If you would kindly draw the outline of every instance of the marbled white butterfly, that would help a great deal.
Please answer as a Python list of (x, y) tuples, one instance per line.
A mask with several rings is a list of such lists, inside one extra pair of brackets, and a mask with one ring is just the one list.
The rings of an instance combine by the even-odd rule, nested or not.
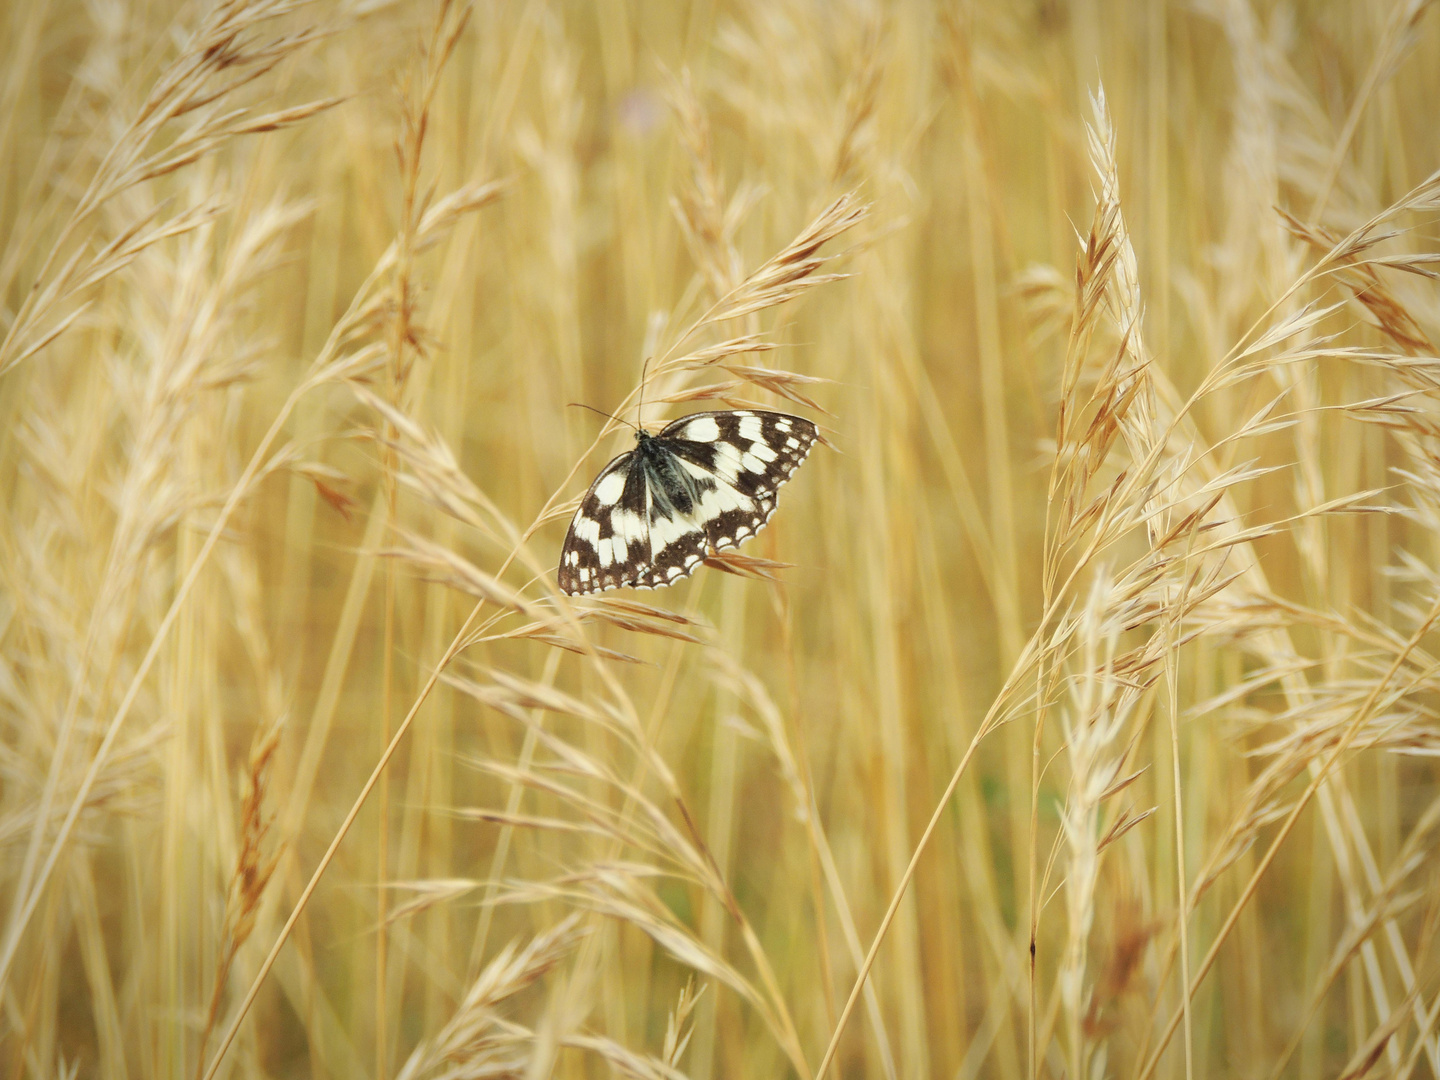
[(608, 463), (587, 491), (572, 521), (561, 554), (557, 580), (567, 594), (587, 594), (620, 587), (654, 588), (668, 585), (693, 572), (710, 550), (732, 547), (759, 532), (774, 512), (779, 488), (791, 477), (817, 440), (817, 427), (808, 419), (769, 411), (714, 411), (684, 416), (654, 435), (637, 428), (637, 447)]

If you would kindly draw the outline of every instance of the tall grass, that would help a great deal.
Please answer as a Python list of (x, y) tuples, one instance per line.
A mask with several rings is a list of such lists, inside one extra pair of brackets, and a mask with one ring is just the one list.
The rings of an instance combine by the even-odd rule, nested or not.
[[(1440, 1077), (1440, 773), (1440, 287), (1439, 27), (1428, 3), (898, 3), (233, 0), (200, 4), (45, 1), (0, 9), (0, 842), (0, 1073), (17, 1076), (673, 1077)], [(553, 568), (576, 498), (630, 433), (571, 402), (651, 425), (695, 409), (756, 405), (812, 415), (826, 432), (765, 533), (671, 589), (573, 600), (558, 591)]]

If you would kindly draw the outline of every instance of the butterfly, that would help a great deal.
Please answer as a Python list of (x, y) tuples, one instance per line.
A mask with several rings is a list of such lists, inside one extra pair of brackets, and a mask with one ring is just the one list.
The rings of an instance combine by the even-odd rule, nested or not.
[(672, 422), (655, 435), (637, 428), (635, 449), (616, 457), (601, 471), (581, 501), (563, 545), (558, 572), (559, 587), (568, 594), (588, 594), (621, 587), (654, 588), (669, 585), (693, 572), (710, 551), (736, 546), (762, 529), (775, 510), (779, 488), (792, 476), (818, 439), (818, 428), (805, 418), (769, 411), (716, 411), (691, 414)]

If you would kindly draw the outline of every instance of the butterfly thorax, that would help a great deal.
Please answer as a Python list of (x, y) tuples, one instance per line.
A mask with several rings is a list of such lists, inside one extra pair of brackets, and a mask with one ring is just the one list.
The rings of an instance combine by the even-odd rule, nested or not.
[(652, 513), (671, 520), (675, 515), (688, 516), (692, 514), (701, 495), (695, 480), (660, 439), (641, 429), (637, 431), (637, 451), (640, 455), (647, 473), (653, 506)]

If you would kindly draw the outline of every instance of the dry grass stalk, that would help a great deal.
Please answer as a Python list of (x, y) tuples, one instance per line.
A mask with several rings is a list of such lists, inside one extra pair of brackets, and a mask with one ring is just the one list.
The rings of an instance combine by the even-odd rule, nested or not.
[(702, 323), (723, 323), (791, 301), (816, 286), (840, 279), (844, 275), (816, 273), (836, 256), (818, 255), (818, 250), (830, 241), (859, 224), (866, 216), (867, 208), (852, 196), (845, 194), (829, 205), (788, 245), (722, 297), (707, 315)]
[(1096, 892), (1103, 849), (1137, 821), (1123, 812), (1108, 828), (1101, 818), (1106, 803), (1139, 779), (1139, 772), (1124, 774), (1133, 743), (1125, 737), (1145, 693), (1116, 672), (1116, 654), (1121, 626), (1108, 615), (1114, 609), (1109, 581), (1099, 575), (1082, 614), (1077, 634), (1083, 650), (1071, 681), (1069, 708), (1062, 707), (1061, 723), (1070, 775), (1070, 791), (1060, 820), (1067, 853), (1064, 881), (1068, 927), (1066, 949), (1056, 981), (1067, 1020), (1067, 1058), (1070, 1075), (1087, 1076), (1105, 1073), (1106, 1053), (1103, 1042), (1097, 1045), (1084, 1023), (1093, 1005), (1093, 989), (1088, 986), (1088, 946), (1095, 919)]
[(586, 934), (577, 917), (572, 915), (533, 939), (522, 950), (513, 942), (501, 950), (469, 988), (452, 1017), (441, 1031), (415, 1048), (398, 1075), (399, 1080), (418, 1080), (423, 1077), (451, 1080), (522, 1075), (528, 1058), (525, 1051), (530, 1034), (496, 1012), (501, 1006), (561, 963)]
[[(133, 220), (91, 254), (80, 237), (97, 213), (130, 189), (193, 164), (237, 136), (273, 131), (301, 122), (338, 103), (331, 98), (252, 117), (245, 108), (220, 109), (221, 104), (325, 33), (317, 28), (305, 28), (265, 39), (258, 36), (261, 27), (293, 12), (299, 6), (291, 0), (231, 0), (212, 11), (191, 34), (175, 61), (156, 79), (140, 108), (107, 152), (67, 217), (0, 343), (0, 375), (39, 352), (71, 327), (84, 309), (70, 310), (77, 298), (133, 262), (144, 250), (166, 239), (193, 230), (214, 215), (213, 209), (186, 210), (166, 220), (158, 220), (159, 208)], [(23, 246), (12, 248), (6, 269), (13, 275)], [(188, 120), (188, 126), (176, 131), (173, 126)]]
[(258, 742), (251, 749), (250, 762), (243, 778), (239, 856), (228, 887), (221, 949), (217, 963), (210, 1002), (196, 1060), (196, 1076), (204, 1068), (206, 1046), (219, 1015), (222, 998), (235, 959), (254, 929), (258, 908), (279, 861), (280, 851), (270, 838), (274, 815), (267, 807), (267, 790), (284, 723), (278, 721), (256, 731)]
[[(496, 760), (476, 759), (471, 764), (491, 774), (555, 798), (578, 813), (590, 829), (650, 858), (654, 863), (619, 863), (610, 854), (581, 874), (570, 874), (551, 882), (514, 882), (494, 897), (495, 902), (526, 903), (563, 898), (592, 912), (631, 923), (686, 965), (727, 983), (760, 1014), (780, 1043), (793, 1053), (794, 1031), (757, 938), (694, 828), (670, 769), (620, 705), (596, 707), (559, 692), (497, 672), (491, 686), (447, 675), (448, 683), (525, 724), (532, 725), (531, 708), (559, 712), (596, 725), (623, 739), (671, 793), (683, 820), (678, 827), (656, 802), (578, 745), (533, 725), (538, 744), (554, 756), (522, 772)], [(713, 894), (738, 925), (763, 981), (761, 989), (724, 961), (673, 916), (643, 882), (656, 873), (679, 875)], [(476, 816), (523, 827), (575, 832), (575, 825), (563, 818), (542, 818), (481, 810)], [(612, 810), (605, 800), (586, 793), (584, 783), (597, 783), (623, 796), (623, 810)]]
[[(381, 462), (387, 519), (393, 524), (397, 514), (397, 460), (393, 449), (396, 412), (403, 412), (413, 366), (427, 353), (428, 334), (418, 320), (414, 261), (418, 247), (420, 227), (428, 211), (429, 193), (420, 190), (425, 148), (432, 108), (445, 66), (455, 50), (471, 13), (469, 4), (441, 0), (416, 72), (409, 75), (401, 91), (400, 131), (395, 143), (401, 180), (400, 218), (395, 244), (396, 256), (390, 283), (384, 399), (393, 408), (383, 413), (382, 440), (387, 446)], [(390, 872), (390, 775), (382, 772), (377, 800), (380, 825), (376, 850), (377, 888), (377, 923), (375, 957), (375, 1073), (383, 1079), (390, 1071), (389, 1033), (388, 882)], [(396, 588), (394, 564), (387, 562), (384, 583), (384, 634), (382, 643), (381, 746), (389, 743), (395, 702)], [(482, 574), (462, 562), (455, 565), (466, 582), (479, 585), (481, 599), (495, 596)]]
[(691, 255), (715, 298), (724, 296), (739, 284), (744, 270), (734, 236), (757, 193), (746, 186), (738, 188), (727, 204), (714, 160), (709, 119), (696, 94), (688, 67), (670, 81), (669, 102), (677, 121), (677, 129), (690, 160), (690, 176), (679, 197), (671, 202)]
[[(87, 740), (85, 760), (72, 762), (75, 727), (86, 693), (114, 693), (104, 684), (124, 648), (145, 561), (197, 493), (186, 490), (173, 473), (174, 457), (187, 424), (208, 392), (244, 383), (250, 373), (250, 359), (243, 347), (227, 357), (225, 347), (254, 280), (272, 269), (279, 241), (300, 216), (298, 208), (273, 206), (260, 213), (233, 238), (213, 279), (200, 279), (194, 261), (204, 249), (192, 244), (189, 263), (176, 268), (185, 285), (178, 287), (178, 304), (188, 305), (162, 338), (133, 417), (135, 445), (120, 486), (100, 588), (91, 605), (81, 648), (81, 676), (73, 681), (59, 727), (17, 885), (17, 896), (24, 900), (12, 908), (0, 980), (12, 961), (20, 933), (33, 910), (68, 836), (96, 785), (101, 784), (125, 714), (140, 688), (144, 670), (153, 662), (163, 631), (158, 632), (112, 723)], [(232, 491), (210, 536), (211, 547), (227, 515), (247, 492), (259, 465), (256, 458)], [(53, 819), (63, 781), (72, 784), (69, 809), (57, 827)], [(109, 697), (87, 703), (90, 708), (110, 708)], [(71, 769), (83, 773), (77, 781), (65, 779)], [(42, 863), (40, 856), (47, 838), (50, 851)], [(188, 580), (193, 583), (200, 567), (196, 564)]]

